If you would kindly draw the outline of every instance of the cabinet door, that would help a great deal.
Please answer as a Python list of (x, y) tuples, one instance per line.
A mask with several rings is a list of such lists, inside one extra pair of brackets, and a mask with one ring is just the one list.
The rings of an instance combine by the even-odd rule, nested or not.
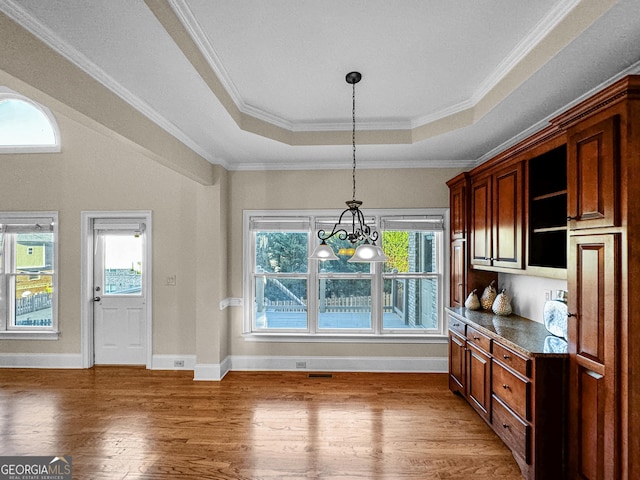
[(449, 345), (449, 387), (451, 391), (459, 391), (463, 396), (466, 395), (465, 386), (465, 339), (455, 334), (450, 332)]
[(466, 216), (467, 212), (466, 203), (466, 188), (465, 184), (459, 184), (451, 187), (450, 192), (451, 229), (451, 239), (463, 239), (466, 235)]
[(616, 226), (619, 222), (617, 210), (615, 193), (618, 181), (618, 129), (619, 118), (614, 116), (591, 127), (570, 134), (568, 145), (567, 169), (568, 175), (568, 210), (569, 226), (571, 230), (587, 228)]
[(470, 225), (471, 257), (470, 262), (474, 265), (491, 265), (492, 231), (491, 178), (487, 176), (480, 179), (474, 179), (471, 184), (471, 208)]
[(466, 364), (467, 372), (467, 395), (469, 402), (480, 415), (490, 422), (491, 369), (490, 358), (478, 349), (471, 343), (467, 341), (467, 347), (466, 354), (467, 360)]
[(570, 239), (569, 300), (569, 333), (570, 379), (569, 397), (570, 477), (588, 480), (619, 478), (619, 425), (616, 401), (619, 395), (617, 391), (616, 341), (620, 322), (619, 314), (618, 273), (620, 240), (618, 233), (608, 235), (574, 236)]
[(519, 269), (523, 267), (523, 199), (523, 166), (521, 162), (494, 174), (492, 198), (493, 202), (492, 242), (492, 265), (499, 267), (515, 268)]
[(455, 306), (460, 307), (464, 306), (466, 291), (466, 271), (465, 240), (457, 240), (451, 243), (451, 283), (450, 287), (451, 291), (451, 306)]

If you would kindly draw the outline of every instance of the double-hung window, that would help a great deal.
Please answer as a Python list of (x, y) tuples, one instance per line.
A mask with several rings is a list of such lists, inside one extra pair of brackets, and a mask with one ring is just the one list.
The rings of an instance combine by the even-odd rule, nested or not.
[[(345, 336), (377, 337), (410, 336), (443, 336), (444, 269), (445, 257), (443, 237), (446, 226), (446, 211), (442, 209), (398, 210), (367, 211), (366, 223), (379, 231), (379, 242), (389, 259), (386, 263), (349, 263), (351, 243), (335, 236), (326, 241), (338, 255), (339, 260), (321, 262), (307, 258), (318, 243), (317, 230), (331, 231), (339, 213), (323, 211), (307, 213), (282, 211), (245, 211), (245, 300), (245, 334), (328, 337)], [(349, 231), (350, 225), (343, 225)]]
[(56, 297), (57, 287), (56, 259), (57, 255), (57, 212), (0, 212), (0, 338), (42, 338), (54, 339), (58, 337), (57, 307)]

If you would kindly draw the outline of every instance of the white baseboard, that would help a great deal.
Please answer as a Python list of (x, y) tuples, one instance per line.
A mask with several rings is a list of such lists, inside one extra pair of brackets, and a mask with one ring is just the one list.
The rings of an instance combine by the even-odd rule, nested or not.
[[(220, 381), (230, 371), (301, 371), (352, 372), (444, 373), (448, 372), (448, 359), (444, 357), (361, 357), (287, 356), (228, 356), (219, 364), (196, 364), (196, 355), (152, 355), (152, 370), (194, 370), (194, 381)], [(1, 353), (0, 358), (0, 368), (83, 368), (81, 354), (11, 354)], [(184, 361), (184, 366), (176, 367), (174, 361)]]
[(231, 356), (231, 370), (245, 371), (252, 370), (283, 371), (297, 370), (302, 371), (351, 372), (387, 372), (408, 373), (412, 372), (423, 373), (446, 373), (448, 369), (448, 357), (326, 357), (322, 356), (312, 357), (272, 356)]
[[(152, 365), (151, 369), (156, 370), (194, 370), (196, 365), (196, 355), (181, 355), (175, 354), (171, 355), (159, 354), (154, 354), (152, 357)], [(176, 364), (176, 362), (183, 362), (181, 366)]]
[(34, 354), (12, 353), (0, 353), (0, 368), (15, 368), (70, 369), (83, 369), (82, 354)]
[(196, 364), (194, 370), (194, 381), (220, 381), (230, 370), (231, 362), (229, 357), (227, 357), (219, 364)]

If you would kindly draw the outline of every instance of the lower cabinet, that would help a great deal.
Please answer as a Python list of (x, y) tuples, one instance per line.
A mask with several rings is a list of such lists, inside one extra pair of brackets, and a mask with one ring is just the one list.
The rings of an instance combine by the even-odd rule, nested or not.
[(566, 388), (568, 356), (561, 354), (546, 354), (541, 351), (527, 354), (521, 349), (512, 348), (508, 340), (475, 324), (449, 315), (449, 386), (452, 391), (460, 393), (512, 451), (525, 479), (566, 479), (568, 474), (566, 455), (567, 445), (567, 401)]

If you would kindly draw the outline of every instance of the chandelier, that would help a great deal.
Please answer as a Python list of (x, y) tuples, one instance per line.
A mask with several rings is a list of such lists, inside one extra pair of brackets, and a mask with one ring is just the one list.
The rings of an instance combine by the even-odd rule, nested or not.
[(346, 82), (352, 85), (352, 199), (345, 202), (348, 208), (343, 211), (329, 234), (325, 229), (320, 229), (317, 234), (321, 242), (309, 258), (323, 261), (340, 259), (326, 242), (334, 236), (341, 240), (347, 240), (351, 243), (352, 248), (347, 249), (340, 249), (339, 254), (353, 254), (347, 262), (384, 262), (388, 260), (381, 247), (375, 245), (379, 237), (379, 233), (366, 224), (364, 215), (360, 209), (363, 202), (356, 199), (356, 152), (355, 133), (356, 129), (355, 110), (355, 84), (361, 80), (362, 76), (359, 72), (351, 72), (346, 75)]

